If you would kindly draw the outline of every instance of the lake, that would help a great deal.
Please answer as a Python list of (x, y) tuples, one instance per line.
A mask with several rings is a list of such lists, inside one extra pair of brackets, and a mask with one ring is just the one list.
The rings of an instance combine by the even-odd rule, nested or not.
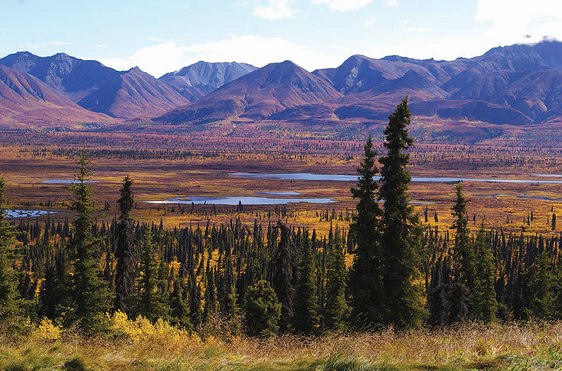
[[(41, 183), (46, 184), (71, 184), (78, 183), (78, 181), (73, 179), (47, 179), (49, 180), (45, 180), (41, 181)], [(100, 181), (96, 180), (85, 180), (84, 183), (97, 183)]]
[(9, 218), (33, 218), (55, 213), (55, 212), (48, 211), (44, 210), (26, 210), (17, 209), (13, 210), (6, 210), (6, 217)]
[[(254, 173), (236, 172), (228, 174), (231, 176), (243, 178), (266, 179), (294, 180), (317, 181), (330, 181), (353, 182), (357, 182), (357, 175), (320, 174), (308, 173)], [(455, 183), (460, 181), (473, 182), (511, 183), (548, 184), (562, 184), (562, 180), (545, 180), (523, 179), (511, 179), (489, 178), (470, 178), (448, 177), (412, 177), (412, 182), (441, 183)]]
[(146, 201), (147, 203), (156, 204), (195, 204), (199, 205), (203, 204), (214, 205), (237, 205), (241, 202), (244, 205), (282, 205), (292, 203), (299, 203), (303, 202), (315, 204), (326, 204), (335, 202), (334, 200), (327, 198), (285, 198), (263, 197), (241, 196), (228, 196), (226, 197), (180, 197), (159, 201)]

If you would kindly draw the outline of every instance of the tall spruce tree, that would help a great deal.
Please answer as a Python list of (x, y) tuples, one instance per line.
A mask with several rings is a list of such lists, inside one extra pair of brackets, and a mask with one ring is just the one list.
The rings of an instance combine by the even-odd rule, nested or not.
[(493, 254), (487, 241), (483, 224), (476, 237), (474, 249), (475, 253), (475, 263), (473, 281), (473, 286), (470, 293), (470, 316), (475, 320), (487, 323), (492, 322), (496, 319), (496, 313), (498, 309), (495, 287), (495, 267)]
[(278, 324), (281, 316), (281, 305), (278, 301), (275, 292), (268, 282), (264, 280), (261, 280), (248, 288), (245, 299), (245, 315), (246, 331), (249, 336), (271, 336), (276, 334), (279, 328)]
[(302, 239), (302, 244), (299, 250), (300, 254), (298, 276), (297, 285), (295, 295), (294, 320), (294, 327), (296, 331), (305, 334), (311, 334), (317, 332), (319, 327), (319, 312), (316, 276), (315, 257), (316, 253), (313, 248), (307, 230)]
[(114, 306), (114, 309), (129, 314), (130, 310), (130, 301), (134, 291), (136, 263), (135, 265), (133, 246), (132, 223), (130, 213), (134, 205), (134, 197), (132, 189), (133, 182), (127, 175), (123, 181), (123, 185), (120, 191), (120, 197), (118, 201), (120, 212), (116, 233), (117, 243), (115, 253), (117, 261), (115, 279), (115, 290), (116, 294)]
[(384, 145), (388, 152), (379, 160), (382, 165), (381, 174), (382, 185), (378, 196), (384, 201), (382, 244), (382, 249), (384, 272), (383, 280), (385, 292), (384, 297), (386, 304), (385, 323), (393, 325), (399, 329), (420, 327), (424, 314), (422, 303), (421, 289), (415, 282), (419, 277), (418, 265), (420, 245), (420, 223), (411, 206), (407, 191), (411, 178), (407, 167), (409, 160), (408, 150), (413, 145), (413, 140), (408, 131), (411, 116), (407, 96), (398, 105), (395, 111), (389, 118), (389, 122), (384, 131), (385, 139)]
[(21, 309), (19, 303), (20, 296), (17, 287), (18, 282), (17, 273), (14, 268), (15, 262), (15, 247), (14, 232), (12, 227), (6, 219), (6, 209), (5, 186), (4, 179), (0, 176), (0, 322), (11, 322), (16, 320), (21, 313)]
[(459, 182), (456, 186), (455, 200), (452, 209), (452, 215), (454, 219), (451, 229), (455, 230), (454, 261), (454, 276), (455, 282), (464, 285), (471, 291), (473, 285), (474, 265), (474, 255), (472, 247), (470, 243), (469, 235), (467, 209), (467, 201), (464, 196), (462, 184)]
[(81, 154), (78, 161), (78, 171), (75, 184), (70, 188), (74, 197), (73, 208), (76, 212), (76, 216), (74, 220), (72, 237), (70, 245), (75, 254), (73, 282), (74, 319), (86, 334), (92, 334), (107, 331), (108, 322), (106, 314), (109, 310), (111, 305), (111, 295), (108, 284), (103, 278), (100, 266), (100, 242), (92, 235), (94, 205), (93, 204), (92, 190), (88, 184), (91, 175), (90, 164), (86, 155)]
[(350, 233), (356, 242), (355, 254), (353, 264), (349, 273), (349, 284), (350, 302), (352, 310), (352, 321), (355, 327), (362, 327), (382, 323), (386, 309), (384, 305), (386, 301), (383, 286), (383, 265), (381, 249), (381, 230), (380, 221), (382, 213), (377, 202), (377, 192), (378, 186), (375, 177), (378, 172), (376, 165), (376, 153), (373, 148), (372, 139), (370, 135), (364, 147), (364, 157), (357, 171), (359, 175), (357, 186), (351, 189), (352, 197), (358, 199), (357, 212), (350, 227)]
[(167, 292), (162, 291), (162, 285), (159, 279), (159, 266), (152, 235), (152, 229), (149, 225), (146, 229), (142, 246), (141, 257), (141, 270), (142, 276), (140, 280), (139, 291), (136, 303), (136, 315), (140, 315), (154, 322), (160, 318), (165, 319), (169, 319), (170, 314), (170, 310)]
[(275, 258), (273, 262), (273, 266), (272, 283), (277, 297), (281, 305), (280, 330), (285, 331), (289, 329), (294, 315), (293, 299), (294, 293), (295, 279), (294, 268), (296, 264), (296, 256), (293, 242), (291, 240), (290, 229), (279, 220), (277, 224), (280, 231), (280, 240)]
[(530, 319), (551, 319), (555, 317), (556, 305), (554, 293), (555, 280), (554, 273), (552, 270), (551, 257), (549, 253), (545, 251), (539, 255), (528, 269), (524, 276), (523, 283), (523, 310), (525, 318)]
[(326, 299), (324, 309), (322, 315), (322, 324), (324, 329), (336, 331), (341, 331), (346, 330), (349, 313), (349, 309), (346, 298), (346, 280), (345, 255), (345, 249), (340, 230), (336, 229), (335, 236), (329, 247), (327, 259), (326, 290)]

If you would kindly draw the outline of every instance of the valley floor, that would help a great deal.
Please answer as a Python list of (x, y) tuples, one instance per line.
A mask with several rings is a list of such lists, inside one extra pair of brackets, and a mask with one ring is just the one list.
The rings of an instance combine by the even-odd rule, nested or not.
[(239, 369), (270, 370), (410, 370), (431, 369), (449, 370), (466, 369), (495, 369), (542, 370), (562, 368), (562, 321), (553, 324), (501, 325), (483, 326), (470, 324), (455, 328), (435, 331), (423, 330), (400, 334), (389, 330), (378, 333), (357, 333), (337, 335), (324, 335), (318, 338), (301, 338), (290, 336), (262, 339), (240, 337), (208, 336), (204, 339), (180, 333), (169, 327), (153, 327), (132, 337), (124, 337), (118, 340), (99, 339), (86, 339), (70, 334), (52, 337), (45, 329), (37, 330), (31, 335), (15, 342), (5, 337), (0, 337), (0, 368), (9, 370), (76, 369), (83, 365), (86, 369), (157, 370), (235, 370)]

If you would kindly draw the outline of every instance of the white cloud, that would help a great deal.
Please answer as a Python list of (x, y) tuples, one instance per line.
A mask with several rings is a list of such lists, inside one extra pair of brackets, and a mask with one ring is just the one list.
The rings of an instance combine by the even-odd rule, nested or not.
[(392, 7), (398, 6), (398, 0), (385, 0), (386, 4), (389, 6), (394, 6)]
[[(540, 41), (545, 36), (551, 36), (561, 40), (562, 36), (562, 5), (559, 0), (537, 0), (531, 1), (509, 0), (478, 0), (477, 7), (476, 20), (483, 23), (484, 26), (482, 30), (487, 39), (497, 40), (498, 44), (511, 44), (525, 41), (526, 42)], [(524, 36), (531, 35), (530, 39)]]
[(368, 19), (367, 18), (364, 22), (363, 20), (362, 26), (365, 28), (369, 28), (374, 27), (376, 23), (376, 19), (373, 17)]
[(230, 61), (245, 62), (260, 67), (272, 62), (278, 62), (289, 59), (306, 69), (311, 70), (318, 68), (337, 66), (353, 52), (344, 48), (328, 48), (320, 46), (310, 46), (299, 44), (283, 38), (275, 37), (270, 38), (253, 35), (232, 36), (228, 38), (209, 42), (189, 45), (179, 45), (175, 42), (166, 42), (139, 49), (130, 55), (120, 58), (98, 58), (103, 64), (121, 70), (126, 70), (134, 66), (138, 66), (143, 70), (157, 77), (201, 60), (211, 62), (219, 62)]
[(330, 10), (338, 12), (343, 12), (357, 9), (362, 8), (370, 4), (373, 0), (312, 0), (313, 5), (326, 5)]
[(288, 3), (288, 0), (269, 0), (267, 5), (260, 5), (253, 9), (253, 14), (258, 17), (270, 20), (277, 20), (285, 18), (293, 18), (293, 13), (291, 8)]

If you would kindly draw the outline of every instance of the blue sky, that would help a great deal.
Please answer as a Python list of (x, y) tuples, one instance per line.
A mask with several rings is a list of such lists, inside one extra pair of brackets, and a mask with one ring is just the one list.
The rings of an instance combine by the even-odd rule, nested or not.
[(227, 0), (2, 0), (3, 17), (0, 33), (0, 56), (24, 50), (43, 56), (64, 52), (80, 58), (101, 60), (104, 64), (122, 70), (136, 66), (156, 76), (200, 60), (248, 62), (258, 66), (289, 59), (309, 70), (340, 65), (349, 55), (362, 54), (376, 58), (394, 54), (418, 58), (452, 59), (480, 55), (492, 47), (517, 43), (540, 41), (545, 36), (562, 40), (562, 1), (556, 0)]

